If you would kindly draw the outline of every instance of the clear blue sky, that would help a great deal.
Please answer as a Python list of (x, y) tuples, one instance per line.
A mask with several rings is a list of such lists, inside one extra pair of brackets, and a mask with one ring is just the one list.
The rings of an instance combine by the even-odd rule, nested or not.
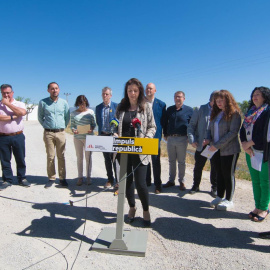
[(0, 0), (1, 20), (0, 27), (1, 39), (0, 56), (1, 61), (0, 72), (0, 84), (7, 83), (13, 85), (15, 96), (23, 96), (37, 102), (48, 95), (47, 84), (53, 80), (60, 84), (60, 97), (65, 98), (64, 93), (72, 93), (68, 98), (71, 107), (79, 94), (86, 94), (91, 106), (95, 106), (101, 102), (101, 89), (106, 85), (113, 89), (113, 101), (119, 102), (123, 96), (125, 82), (135, 76), (145, 85), (149, 82), (155, 83), (157, 88), (157, 97), (166, 102), (167, 106), (173, 105), (173, 94), (180, 89), (186, 93), (186, 104), (193, 107), (207, 102), (210, 94), (214, 90), (226, 89), (232, 92), (238, 102), (248, 100), (251, 92), (255, 86), (270, 86), (270, 0), (178, 0), (174, 1), (146, 0), (139, 1), (117, 0), (7, 0)]

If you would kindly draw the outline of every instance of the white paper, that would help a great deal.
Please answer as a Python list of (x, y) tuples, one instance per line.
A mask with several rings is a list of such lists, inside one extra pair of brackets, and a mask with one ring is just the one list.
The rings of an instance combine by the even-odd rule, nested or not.
[(262, 152), (254, 151), (253, 149), (254, 156), (251, 157), (251, 167), (256, 170), (259, 171), (261, 171), (263, 157), (263, 153)]
[(213, 158), (211, 157), (219, 150), (213, 151), (209, 151), (210, 146), (208, 145), (207, 145), (203, 152), (202, 151), (201, 155), (207, 157), (209, 159)]

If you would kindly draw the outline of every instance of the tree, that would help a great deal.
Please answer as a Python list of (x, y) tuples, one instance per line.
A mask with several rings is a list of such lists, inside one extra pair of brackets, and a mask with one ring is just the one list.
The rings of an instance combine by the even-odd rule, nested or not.
[(15, 100), (20, 101), (22, 102), (24, 99), (24, 97), (18, 96), (15, 98)]
[(19, 97), (14, 98), (18, 101), (24, 102), (26, 107), (26, 113), (27, 111), (26, 117), (26, 121), (28, 121), (28, 116), (34, 109), (37, 105), (34, 101), (33, 103), (30, 98), (26, 98), (18, 96)]
[(238, 104), (241, 110), (243, 116), (244, 115), (245, 115), (249, 106), (249, 102), (245, 100), (241, 102), (238, 102)]

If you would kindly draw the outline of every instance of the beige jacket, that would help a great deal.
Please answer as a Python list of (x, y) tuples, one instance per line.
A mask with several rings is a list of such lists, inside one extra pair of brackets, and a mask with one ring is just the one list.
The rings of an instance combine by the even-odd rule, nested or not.
[[(149, 138), (153, 138), (156, 132), (156, 126), (153, 114), (152, 107), (150, 103), (146, 102), (145, 105), (145, 109), (143, 113), (141, 113), (137, 112), (136, 117), (137, 118), (141, 121), (141, 131), (142, 131), (139, 135), (140, 138), (148, 137)], [(119, 121), (118, 130), (118, 134), (120, 138), (122, 135), (122, 130), (123, 120), (125, 112), (116, 110), (116, 114), (115, 115), (116, 117)], [(150, 158), (152, 158), (148, 155), (139, 155), (140, 159), (142, 162), (142, 164), (146, 165), (150, 162)], [(136, 129), (135, 132), (136, 134)]]

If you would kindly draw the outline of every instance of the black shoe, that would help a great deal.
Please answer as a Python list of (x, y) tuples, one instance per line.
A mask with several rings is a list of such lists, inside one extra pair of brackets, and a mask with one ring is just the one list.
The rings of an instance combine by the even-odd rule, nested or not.
[(26, 179), (22, 179), (24, 180), (19, 181), (19, 185), (26, 187), (30, 187), (31, 185)]
[(150, 185), (151, 187), (151, 183), (147, 183), (148, 188)]
[(59, 182), (62, 187), (68, 187), (68, 183), (67, 183), (66, 179), (62, 179), (64, 180), (60, 180)]
[(161, 186), (157, 186), (155, 189), (155, 194), (160, 194), (161, 192)]
[(214, 198), (218, 197), (217, 196), (217, 190), (213, 189), (211, 189), (210, 195)]
[(55, 182), (54, 180), (50, 180), (45, 184), (44, 188), (46, 188), (46, 189), (51, 187)]
[(130, 209), (126, 219), (126, 223), (131, 224), (133, 221), (134, 223), (137, 208), (136, 206), (133, 210), (132, 208), (133, 211), (130, 210), (132, 209)]
[(143, 223), (144, 227), (150, 227), (151, 225), (151, 220), (144, 220), (143, 218)]
[(181, 182), (180, 185), (179, 189), (182, 191), (185, 191), (186, 189), (185, 184)]
[(198, 187), (193, 186), (191, 190), (190, 189), (189, 194), (195, 194), (195, 193), (200, 191)]
[(0, 190), (2, 190), (6, 189), (6, 188), (11, 186), (13, 184), (11, 182), (7, 181), (3, 181), (1, 185), (0, 186)]
[(167, 188), (170, 187), (175, 186), (175, 183), (168, 181), (167, 183), (163, 185), (163, 188)]

